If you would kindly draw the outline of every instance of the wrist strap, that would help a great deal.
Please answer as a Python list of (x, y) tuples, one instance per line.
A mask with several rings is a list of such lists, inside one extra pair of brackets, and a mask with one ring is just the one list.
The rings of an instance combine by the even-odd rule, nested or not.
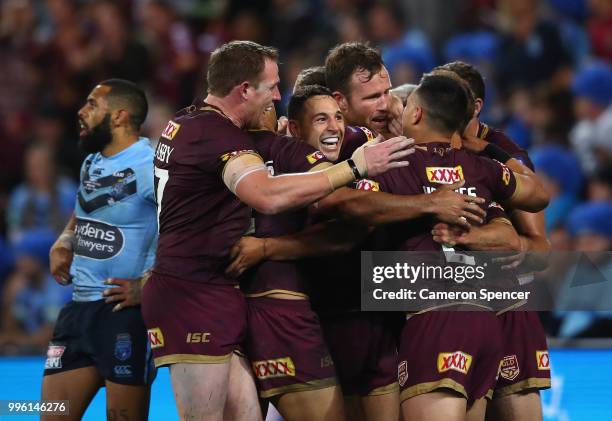
[(347, 158), (347, 163), (348, 163), (354, 175), (356, 180), (358, 180), (362, 178), (362, 177), (357, 166), (351, 157), (348, 160)]
[(489, 142), (484, 149), (484, 153), (489, 157), (498, 161), (504, 164), (513, 157), (504, 150), (498, 146)]

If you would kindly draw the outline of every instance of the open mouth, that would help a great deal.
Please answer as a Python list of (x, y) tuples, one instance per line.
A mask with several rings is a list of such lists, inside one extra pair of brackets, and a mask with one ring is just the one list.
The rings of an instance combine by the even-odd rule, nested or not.
[(323, 145), (330, 146), (337, 146), (339, 142), (339, 138), (336, 136), (334, 137), (330, 137), (322, 139), (321, 142)]
[(78, 123), (79, 133), (82, 137), (84, 135), (88, 132), (88, 128), (87, 126), (83, 120), (79, 119)]
[(378, 127), (382, 127), (387, 125), (388, 121), (388, 117), (386, 116), (376, 116), (371, 119), (371, 120), (374, 125)]

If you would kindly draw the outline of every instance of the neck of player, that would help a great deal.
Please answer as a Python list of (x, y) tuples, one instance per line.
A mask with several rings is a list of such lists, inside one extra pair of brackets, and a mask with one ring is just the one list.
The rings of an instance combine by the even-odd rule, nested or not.
[(119, 153), (132, 145), (139, 140), (139, 134), (135, 132), (128, 130), (124, 127), (117, 127), (113, 132), (112, 136), (112, 140), (109, 144), (105, 146), (101, 153), (105, 158), (111, 157)]
[(225, 116), (231, 120), (233, 124), (242, 129), (246, 123), (244, 119), (240, 118), (239, 114), (236, 110), (240, 109), (240, 103), (234, 103), (229, 95), (225, 97), (221, 98), (212, 94), (208, 94), (204, 101), (209, 104), (218, 108), (222, 111)]

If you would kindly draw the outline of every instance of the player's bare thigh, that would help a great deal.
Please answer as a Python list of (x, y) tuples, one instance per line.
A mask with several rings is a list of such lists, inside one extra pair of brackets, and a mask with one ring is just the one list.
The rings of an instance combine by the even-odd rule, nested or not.
[(540, 421), (543, 419), (540, 395), (537, 390), (529, 390), (529, 391), (513, 394), (494, 399), (488, 404), (486, 421)]
[(403, 419), (407, 421), (412, 420), (443, 421), (464, 421), (467, 408), (467, 400), (459, 394), (450, 390), (439, 390), (415, 396), (405, 400), (401, 403), (401, 408)]
[(44, 376), (42, 386), (42, 400), (69, 400), (69, 415), (41, 415), (41, 421), (53, 421), (58, 420), (65, 421), (80, 420), (89, 404), (99, 389), (105, 383), (102, 377), (94, 366), (89, 366)]
[(329, 387), (313, 390), (286, 393), (272, 399), (274, 405), (282, 415), (285, 421), (346, 421), (341, 390), (337, 384)]
[(378, 421), (395, 420), (399, 419), (400, 407), (399, 391), (379, 395), (363, 396), (360, 399), (365, 421)]
[(481, 397), (483, 398), (478, 399), (474, 402), (468, 407), (466, 417), (466, 421), (485, 421), (485, 415), (488, 403), (488, 401), (485, 397)]
[(233, 354), (230, 361), (230, 368), (228, 392), (224, 413), (224, 420), (229, 421), (263, 421), (262, 415), (252, 370), (247, 359), (236, 354)]
[(193, 419), (211, 421), (222, 421), (225, 402), (226, 402), (229, 379), (230, 362), (204, 364), (194, 363), (177, 363), (170, 365), (170, 374), (175, 401), (179, 412), (180, 419)]
[(107, 417), (107, 421), (119, 421), (123, 420), (138, 421), (145, 421), (148, 417), (148, 413), (150, 393), (150, 386), (138, 385), (123, 385), (106, 380), (106, 396), (107, 402), (106, 407)]

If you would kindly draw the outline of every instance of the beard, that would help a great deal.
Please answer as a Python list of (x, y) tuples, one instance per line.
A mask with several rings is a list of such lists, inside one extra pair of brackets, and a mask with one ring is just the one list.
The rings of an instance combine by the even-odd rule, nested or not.
[(112, 141), (112, 135), (110, 125), (110, 113), (107, 113), (101, 122), (94, 127), (88, 130), (86, 134), (80, 136), (78, 146), (84, 152), (90, 154), (100, 152)]

